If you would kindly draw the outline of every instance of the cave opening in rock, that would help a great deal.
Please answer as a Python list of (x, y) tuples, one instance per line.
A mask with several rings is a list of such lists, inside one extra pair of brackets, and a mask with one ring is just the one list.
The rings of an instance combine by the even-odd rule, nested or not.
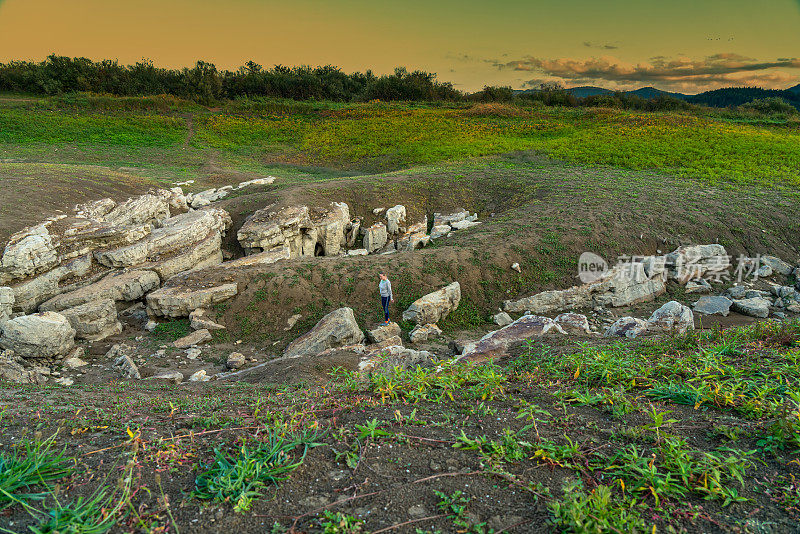
[(317, 243), (315, 246), (314, 255), (316, 257), (320, 256), (324, 256), (325, 254), (324, 248), (321, 243)]

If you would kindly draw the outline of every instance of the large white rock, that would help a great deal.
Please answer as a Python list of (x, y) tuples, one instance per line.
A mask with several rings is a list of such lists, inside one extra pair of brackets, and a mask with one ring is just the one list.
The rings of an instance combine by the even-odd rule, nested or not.
[(693, 306), (694, 312), (699, 313), (702, 315), (718, 315), (727, 316), (733, 301), (723, 296), (703, 296)]
[(433, 324), (444, 318), (450, 313), (458, 307), (461, 297), (461, 291), (459, 282), (454, 282), (443, 288), (428, 294), (413, 302), (406, 311), (403, 312), (403, 320), (413, 322), (419, 325)]
[(229, 283), (213, 287), (203, 288), (186, 287), (179, 285), (161, 288), (148, 294), (146, 299), (149, 312), (156, 316), (173, 317), (186, 317), (197, 308), (207, 308), (224, 301), (236, 295), (238, 290), (237, 283)]
[(401, 335), (401, 329), (399, 325), (393, 321), (388, 324), (381, 324), (372, 329), (367, 332), (367, 339), (372, 343), (380, 343), (390, 338)]
[(92, 275), (92, 259), (90, 255), (85, 255), (66, 262), (53, 269), (20, 284), (13, 286), (15, 297), (14, 308), (25, 313), (35, 312), (39, 305), (57, 295), (76, 290), (96, 282), (105, 275), (108, 271), (101, 271), (96, 275)]
[(61, 294), (43, 303), (39, 308), (44, 311), (59, 311), (78, 306), (99, 299), (110, 299), (116, 302), (128, 302), (141, 299), (146, 293), (160, 286), (160, 280), (156, 272), (141, 270), (131, 270), (111, 273), (95, 283), (70, 292)]
[(717, 244), (682, 246), (665, 256), (669, 277), (676, 280), (682, 284), (686, 284), (689, 280), (725, 274), (731, 266), (729, 257), (724, 246)]
[(352, 308), (344, 307), (331, 312), (322, 318), (310, 331), (293, 341), (286, 349), (284, 353), (284, 358), (293, 358), (305, 355), (318, 354), (325, 350), (342, 346), (359, 344), (364, 341), (364, 335), (357, 323)]
[(365, 249), (370, 253), (376, 252), (384, 247), (388, 241), (388, 234), (386, 226), (382, 223), (377, 223), (364, 229), (364, 233), (363, 244)]
[(41, 225), (27, 228), (13, 235), (5, 246), (0, 265), (0, 283), (6, 283), (15, 279), (20, 279), (49, 269), (58, 264), (58, 255), (55, 244), (46, 226)]
[(646, 333), (648, 329), (648, 322), (643, 319), (631, 317), (620, 317), (606, 329), (604, 333), (604, 337), (618, 337), (635, 338)]
[(386, 227), (388, 235), (394, 235), (398, 234), (400, 230), (400, 226), (404, 224), (406, 219), (406, 208), (402, 205), (396, 205), (386, 210)]
[(63, 357), (74, 348), (75, 331), (63, 315), (52, 312), (46, 312), (22, 316), (7, 321), (3, 326), (0, 338), (0, 348), (13, 350), (17, 356), (28, 359), (47, 359)]
[(165, 220), (170, 217), (169, 202), (164, 198), (160, 196), (149, 193), (141, 196), (131, 198), (114, 208), (103, 216), (101, 220), (117, 226), (125, 226), (151, 224), (158, 226)]
[(59, 312), (68, 320), (75, 331), (77, 338), (93, 341), (98, 341), (113, 335), (119, 334), (122, 330), (122, 325), (117, 319), (117, 312), (114, 300), (108, 298), (91, 301), (76, 307), (66, 309)]
[(648, 331), (653, 333), (664, 332), (672, 332), (683, 333), (694, 328), (694, 319), (692, 311), (690, 308), (676, 301), (671, 301), (666, 303), (654, 312), (648, 320)]

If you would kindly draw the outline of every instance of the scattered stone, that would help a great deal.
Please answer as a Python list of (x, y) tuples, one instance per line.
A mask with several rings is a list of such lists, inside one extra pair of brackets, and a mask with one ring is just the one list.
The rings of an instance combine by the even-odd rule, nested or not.
[(70, 355), (63, 360), (62, 365), (67, 368), (74, 370), (85, 366), (89, 364), (81, 358), (85, 352), (82, 347), (77, 347)]
[(418, 504), (411, 506), (408, 510), (408, 515), (413, 519), (420, 519), (428, 515), (427, 509), (422, 505)]
[(228, 355), (226, 362), (226, 368), (233, 370), (241, 368), (245, 363), (245, 356), (238, 352), (233, 352)]
[(310, 331), (293, 341), (286, 349), (283, 357), (292, 358), (309, 354), (318, 354), (327, 349), (347, 345), (352, 345), (362, 343), (364, 339), (364, 335), (357, 323), (352, 309), (345, 307), (331, 312), (322, 318)]
[(175, 348), (184, 349), (212, 340), (212, 335), (207, 329), (201, 329), (195, 331), (188, 335), (179, 339), (175, 340), (172, 344)]
[(221, 330), (225, 330), (226, 327), (215, 322), (208, 318), (208, 310), (202, 308), (198, 308), (190, 313), (189, 317), (191, 329), (200, 330), (205, 329), (210, 331)]
[(71, 326), (69, 322), (63, 315), (52, 312), (45, 312), (17, 317), (6, 321), (2, 328), (2, 335), (0, 335), (0, 348), (12, 350), (16, 356), (26, 359), (58, 359), (69, 353), (74, 347), (75, 330)]
[(427, 341), (432, 338), (441, 336), (443, 331), (435, 324), (426, 324), (424, 325), (416, 325), (409, 333), (409, 338), (412, 343), (421, 343)]
[(736, 300), (745, 298), (748, 290), (745, 286), (733, 286), (727, 290), (727, 295), (732, 299)]
[(152, 376), (146, 379), (149, 380), (163, 380), (171, 383), (176, 385), (181, 383), (184, 379), (184, 375), (178, 371), (171, 371)]
[(347, 255), (350, 256), (365, 256), (369, 254), (370, 253), (366, 250), (368, 249), (352, 249), (347, 251)]
[(685, 288), (685, 292), (688, 294), (694, 294), (711, 293), (713, 288), (707, 280), (703, 279), (697, 279), (688, 281)]
[(400, 231), (400, 226), (406, 221), (406, 208), (402, 205), (397, 205), (386, 210), (386, 227), (388, 235), (397, 235)]
[(159, 324), (157, 322), (152, 320), (148, 320), (144, 327), (145, 330), (149, 332), (153, 332)]
[(291, 330), (300, 319), (302, 319), (302, 315), (298, 314), (296, 314), (287, 319), (287, 327), (283, 330), (287, 331)]
[(770, 301), (760, 297), (754, 297), (732, 301), (732, 308), (739, 313), (750, 316), (760, 318), (767, 318), (769, 314)]
[(605, 331), (604, 336), (607, 337), (618, 337), (635, 338), (647, 332), (648, 328), (648, 322), (640, 318), (628, 317), (621, 317), (611, 324)]
[(238, 287), (236, 283), (223, 284), (215, 287), (194, 289), (189, 287), (182, 287), (179, 280), (172, 279), (175, 285), (159, 289), (147, 295), (147, 304), (149, 312), (156, 316), (173, 317), (187, 317), (194, 310), (200, 308), (209, 308), (215, 304), (222, 302), (236, 295), (238, 291)]
[(205, 382), (210, 380), (211, 378), (204, 369), (201, 369), (192, 374), (187, 381), (194, 382), (199, 382), (197, 381)]
[(67, 318), (75, 332), (77, 338), (92, 341), (99, 341), (122, 332), (122, 325), (117, 319), (117, 312), (115, 302), (111, 299), (98, 299), (79, 306), (60, 311), (62, 315)]
[(191, 360), (196, 360), (202, 354), (202, 350), (199, 348), (195, 347), (191, 347), (187, 349), (186, 348), (185, 353), (187, 358)]
[(769, 265), (761, 265), (756, 272), (757, 277), (760, 278), (764, 278), (771, 277), (773, 274), (773, 270), (771, 266)]
[(252, 186), (256, 186), (271, 185), (277, 179), (273, 176), (269, 176), (265, 178), (260, 178), (242, 182), (238, 183), (237, 189), (241, 189), (245, 187)]
[(382, 324), (367, 332), (367, 339), (372, 343), (379, 343), (390, 337), (400, 336), (401, 332), (400, 326), (395, 322), (391, 322), (388, 324)]
[(521, 273), (521, 267), (519, 263), (517, 262), (516, 262), (511, 265), (511, 269), (519, 273)]
[(676, 301), (671, 301), (666, 303), (654, 312), (648, 320), (648, 331), (653, 332), (674, 332), (683, 333), (694, 328), (694, 317), (691, 309)]
[(142, 379), (138, 368), (129, 355), (123, 353), (114, 360), (113, 367), (115, 369), (125, 378), (132, 379)]
[(459, 282), (454, 282), (443, 288), (424, 296), (412, 303), (402, 316), (403, 320), (413, 322), (418, 325), (433, 324), (446, 317), (447, 315), (458, 307), (461, 297), (461, 291)]
[(555, 322), (559, 325), (564, 332), (568, 334), (583, 335), (591, 334), (591, 331), (588, 319), (585, 315), (574, 313), (564, 313), (559, 315), (555, 318)]
[(372, 211), (373, 215), (379, 215), (387, 208), (377, 207), (379, 208), (374, 208)]
[(509, 314), (505, 312), (499, 312), (493, 316), (493, 320), (495, 324), (502, 327), (512, 323), (514, 321)]
[(694, 311), (703, 315), (718, 315), (727, 316), (729, 315), (729, 311), (733, 302), (729, 299), (723, 296), (703, 296), (693, 306)]
[(514, 345), (518, 345), (528, 340), (538, 338), (552, 333), (565, 334), (562, 328), (556, 322), (549, 318), (535, 315), (525, 315), (508, 325), (498, 330), (488, 333), (477, 342), (464, 348), (461, 358), (476, 362), (502, 358), (510, 354), (510, 350)]

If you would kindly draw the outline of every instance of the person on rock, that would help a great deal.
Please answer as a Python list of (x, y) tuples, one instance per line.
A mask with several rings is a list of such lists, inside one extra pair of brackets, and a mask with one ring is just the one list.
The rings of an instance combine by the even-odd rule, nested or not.
[(379, 292), (384, 313), (384, 324), (390, 324), (389, 315), (389, 303), (393, 301), (393, 297), (391, 283), (385, 273), (379, 273), (380, 282), (379, 283)]

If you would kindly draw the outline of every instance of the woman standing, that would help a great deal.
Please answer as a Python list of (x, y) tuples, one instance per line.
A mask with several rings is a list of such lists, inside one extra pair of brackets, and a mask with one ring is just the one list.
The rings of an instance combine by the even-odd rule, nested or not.
[(379, 283), (379, 292), (384, 313), (384, 324), (389, 324), (389, 303), (393, 301), (393, 297), (391, 283), (385, 273), (379, 273), (380, 282)]

